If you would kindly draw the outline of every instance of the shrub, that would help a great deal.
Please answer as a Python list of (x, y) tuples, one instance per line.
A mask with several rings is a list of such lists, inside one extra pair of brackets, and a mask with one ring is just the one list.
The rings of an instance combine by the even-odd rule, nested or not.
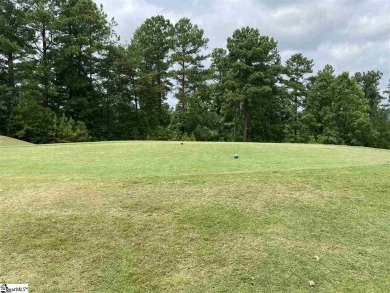
[(55, 136), (54, 141), (57, 142), (80, 142), (89, 140), (88, 130), (83, 122), (79, 121), (76, 124), (72, 117), (68, 118), (63, 114), (58, 124), (55, 129), (54, 136)]

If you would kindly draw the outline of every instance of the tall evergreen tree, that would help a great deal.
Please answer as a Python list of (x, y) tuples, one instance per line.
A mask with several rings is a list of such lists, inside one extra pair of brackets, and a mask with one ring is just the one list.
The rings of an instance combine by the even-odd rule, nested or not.
[[(120, 56), (115, 65), (117, 76), (112, 78), (117, 79), (118, 85), (119, 97), (117, 106), (118, 120), (117, 127), (119, 131), (118, 136), (121, 139), (145, 139), (147, 136), (148, 130), (150, 123), (148, 125), (148, 109), (145, 109), (147, 103), (143, 102), (151, 99), (155, 101), (155, 92), (151, 90), (151, 80), (146, 72), (140, 69), (142, 66), (143, 58), (142, 53), (138, 49), (139, 47), (132, 44), (125, 48), (120, 48)], [(155, 108), (156, 110), (156, 103), (154, 103)]]
[(320, 137), (324, 132), (324, 126), (325, 120), (331, 108), (333, 96), (329, 86), (335, 81), (334, 70), (331, 65), (326, 65), (322, 70), (318, 71), (317, 75), (311, 78), (311, 83), (309, 87), (308, 97), (307, 98), (304, 113), (304, 117), (305, 123), (309, 130), (309, 134), (312, 136), (312, 140), (319, 141)]
[(289, 99), (285, 103), (287, 104), (289, 120), (288, 123), (289, 128), (292, 128), (292, 134), (289, 130), (288, 139), (295, 142), (302, 141), (299, 137), (299, 133), (298, 133), (302, 126), (301, 124), (300, 118), (305, 102), (307, 94), (307, 87), (308, 79), (307, 74), (312, 73), (313, 61), (306, 58), (300, 53), (292, 55), (286, 62), (285, 69), (285, 74), (287, 78), (283, 81), (287, 88), (288, 94)]
[(371, 117), (375, 117), (378, 110), (383, 99), (380, 93), (379, 86), (381, 78), (383, 74), (378, 71), (370, 71), (361, 73), (360, 72), (356, 73), (354, 77), (357, 82), (363, 91), (370, 108), (369, 111)]
[(232, 37), (228, 38), (227, 44), (229, 60), (231, 67), (227, 80), (227, 85), (229, 90), (225, 95), (230, 108), (237, 107), (242, 114), (242, 139), (245, 143), (249, 139), (262, 141), (271, 140), (278, 140), (280, 133), (278, 127), (280, 123), (280, 104), (277, 97), (278, 93), (277, 82), (282, 69), (280, 62), (280, 57), (277, 48), (277, 43), (271, 38), (265, 36), (261, 36), (258, 30), (253, 28), (245, 27), (234, 32)]
[(24, 58), (29, 53), (28, 42), (32, 37), (31, 32), (26, 28), (25, 6), (25, 2), (14, 0), (0, 0), (0, 133), (5, 134), (9, 134), (9, 120), (13, 108), (17, 104), (19, 93), (18, 86), (23, 82), (23, 75), (22, 70)]
[(335, 78), (332, 66), (326, 65), (324, 69), (315, 76), (309, 92), (305, 113), (305, 119), (309, 126), (312, 135), (316, 141), (323, 143), (361, 145), (368, 146), (372, 138), (372, 126), (368, 114), (368, 102), (364, 99), (364, 94), (354, 79), (350, 77), (348, 73), (344, 72)]
[(59, 105), (55, 103), (54, 97), (56, 93), (55, 82), (55, 61), (59, 58), (57, 50), (57, 39), (59, 34), (58, 29), (58, 19), (60, 6), (59, 0), (29, 0), (25, 2), (28, 4), (28, 12), (26, 15), (27, 25), (34, 33), (34, 38), (31, 42), (31, 46), (34, 50), (32, 55), (33, 63), (33, 67), (31, 70), (30, 83), (35, 83), (35, 85), (42, 93), (41, 103), (46, 107), (49, 107), (58, 111)]
[(225, 89), (225, 84), (230, 67), (229, 60), (227, 56), (227, 51), (221, 48), (217, 48), (212, 51), (211, 58), (211, 70), (212, 82), (210, 86), (211, 88), (211, 97), (212, 107), (215, 112), (220, 116), (223, 104)]
[(67, 116), (71, 116), (75, 120), (85, 121), (87, 125), (88, 129), (93, 129), (92, 135), (95, 135), (95, 131), (99, 128), (94, 116), (94, 108), (100, 104), (100, 96), (96, 89), (96, 84), (99, 82), (100, 76), (99, 68), (104, 60), (104, 52), (111, 42), (113, 35), (113, 24), (107, 20), (107, 16), (104, 12), (102, 6), (98, 7), (92, 0), (68, 0), (61, 8), (59, 18), (59, 26), (60, 34), (58, 38), (59, 54), (60, 58), (56, 61), (56, 83), (59, 94), (60, 102)]
[(178, 108), (179, 112), (186, 112), (190, 98), (195, 96), (200, 89), (204, 89), (205, 83), (208, 77), (208, 73), (204, 68), (203, 62), (208, 58), (208, 55), (203, 52), (207, 49), (208, 39), (204, 37), (204, 31), (195, 24), (191, 23), (190, 19), (186, 18), (182, 18), (174, 25), (174, 40), (173, 53), (171, 57), (171, 61), (174, 67), (173, 68), (172, 75), (176, 82), (176, 96), (178, 100)]
[(96, 139), (103, 140), (110, 140), (119, 139), (118, 132), (123, 131), (123, 129), (118, 130), (119, 109), (120, 111), (119, 102), (124, 93), (121, 91), (120, 82), (120, 73), (118, 70), (117, 65), (122, 57), (124, 49), (120, 46), (113, 45), (111, 46), (106, 46), (105, 50), (100, 52), (102, 55), (102, 60), (98, 68), (99, 76), (98, 82), (95, 83), (96, 100), (98, 103), (91, 109), (91, 114), (94, 118), (95, 129), (91, 129), (94, 134)]
[(373, 125), (373, 135), (371, 143), (372, 146), (381, 147), (388, 147), (390, 144), (390, 131), (388, 119), (389, 112), (384, 103), (386, 98), (381, 95), (379, 87), (381, 78), (383, 74), (378, 71), (361, 72), (356, 73), (354, 78), (358, 83), (364, 93), (365, 98), (368, 103), (369, 107), (369, 113), (372, 125)]
[(131, 42), (131, 47), (135, 53), (141, 56), (139, 68), (143, 75), (148, 75), (150, 83), (149, 93), (144, 92), (138, 101), (143, 111), (146, 115), (148, 123), (148, 128), (152, 129), (162, 125), (166, 126), (169, 122), (168, 114), (167, 95), (172, 85), (169, 79), (168, 70), (170, 66), (169, 54), (173, 45), (172, 41), (173, 27), (171, 22), (160, 15), (148, 19), (137, 29)]
[(330, 113), (326, 118), (326, 126), (332, 129), (339, 134), (339, 143), (346, 144), (367, 146), (371, 137), (371, 125), (367, 111), (368, 111), (368, 104), (364, 97), (364, 94), (353, 78), (351, 78), (347, 72), (344, 72), (339, 75), (331, 86), (333, 100)]

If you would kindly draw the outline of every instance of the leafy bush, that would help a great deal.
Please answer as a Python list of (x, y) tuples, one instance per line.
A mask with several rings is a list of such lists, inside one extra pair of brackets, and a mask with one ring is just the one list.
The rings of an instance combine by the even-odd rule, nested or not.
[(170, 133), (168, 129), (161, 126), (158, 126), (158, 127), (148, 132), (147, 140), (170, 140), (171, 137)]
[(35, 143), (68, 142), (80, 142), (89, 140), (88, 130), (83, 122), (75, 122), (72, 118), (68, 118), (63, 115), (58, 123), (55, 113), (49, 109), (42, 106), (32, 96), (24, 95), (20, 99), (12, 114), (11, 129), (14, 137), (27, 141)]
[(196, 140), (201, 141), (217, 141), (219, 137), (219, 136), (218, 132), (212, 130), (205, 126), (200, 125), (196, 125), (198, 126), (195, 129), (194, 134), (196, 138)]
[(14, 137), (34, 143), (47, 143), (52, 141), (51, 135), (54, 131), (55, 127), (54, 120), (55, 122), (55, 113), (50, 110), (39, 105), (35, 99), (29, 96), (25, 95), (20, 98), (12, 113), (11, 124), (11, 130)]
[(58, 124), (55, 122), (54, 141), (57, 142), (80, 142), (89, 140), (88, 130), (83, 122), (79, 121), (76, 124), (72, 117), (68, 118), (63, 114)]
[(196, 141), (196, 138), (194, 134), (192, 132), (191, 135), (188, 135), (186, 132), (181, 138), (181, 140), (186, 141)]

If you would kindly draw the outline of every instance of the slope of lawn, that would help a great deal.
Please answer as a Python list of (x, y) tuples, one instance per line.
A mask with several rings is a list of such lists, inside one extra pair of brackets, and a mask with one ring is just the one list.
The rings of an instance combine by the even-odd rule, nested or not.
[[(390, 285), (390, 151), (355, 147), (287, 144), (264, 144), (179, 142), (107, 142), (98, 143), (43, 145), (32, 147), (0, 148), (0, 283), (28, 283), (31, 292), (334, 292), (388, 292)], [(240, 155), (240, 159), (232, 159), (235, 153)], [(308, 281), (316, 283), (311, 289)]]
[(0, 147), (7, 146), (22, 146), (33, 145), (33, 144), (20, 140), (0, 135)]

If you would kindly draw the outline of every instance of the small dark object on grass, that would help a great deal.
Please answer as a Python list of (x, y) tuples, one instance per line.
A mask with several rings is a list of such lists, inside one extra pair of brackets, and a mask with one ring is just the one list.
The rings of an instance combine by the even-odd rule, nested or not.
[(234, 154), (234, 158), (237, 159), (239, 158), (238, 154)]
[(185, 143), (181, 142), (181, 146), (182, 145)]

